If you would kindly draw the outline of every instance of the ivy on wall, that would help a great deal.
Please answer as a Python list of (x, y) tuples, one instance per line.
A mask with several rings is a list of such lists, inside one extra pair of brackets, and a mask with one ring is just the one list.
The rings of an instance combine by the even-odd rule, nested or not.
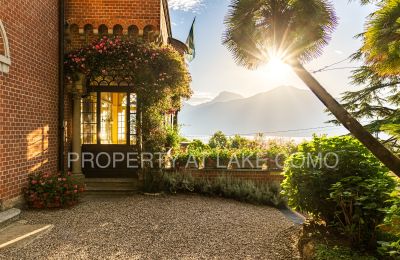
[(163, 113), (170, 111), (176, 111), (180, 109), (182, 99), (190, 97), (192, 93), (190, 86), (191, 78), (182, 56), (170, 46), (159, 46), (155, 44), (138, 41), (123, 40), (117, 37), (113, 38), (104, 37), (99, 40), (81, 49), (68, 53), (65, 58), (65, 66), (66, 80), (70, 82), (79, 80), (79, 74), (83, 74), (89, 77), (96, 75), (106, 76), (116, 72), (121, 74), (127, 82), (133, 85), (133, 90), (138, 96), (139, 102), (141, 105), (142, 118), (141, 127), (143, 142), (143, 147), (145, 151), (162, 151), (166, 142), (166, 130), (163, 126)]

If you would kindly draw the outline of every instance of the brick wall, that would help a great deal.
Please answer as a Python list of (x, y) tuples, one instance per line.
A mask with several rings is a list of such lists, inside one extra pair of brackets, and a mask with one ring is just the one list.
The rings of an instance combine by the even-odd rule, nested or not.
[(0, 206), (7, 206), (8, 202), (13, 200), (19, 196), (23, 187), (27, 184), (27, 174), (35, 171), (52, 172), (57, 171), (57, 155), (58, 131), (57, 127), (58, 111), (58, 12), (57, 1), (51, 0), (0, 0), (0, 18), (5, 26), (9, 42), (12, 62), (8, 75), (0, 72)]
[(103, 34), (112, 35), (116, 29), (122, 27), (122, 35), (127, 35), (131, 28), (135, 28), (132, 32), (136, 30), (139, 35), (143, 35), (146, 31), (146, 29), (151, 27), (156, 33), (165, 32), (166, 24), (162, 7), (163, 0), (66, 0), (66, 19), (70, 27), (71, 45), (67, 50), (75, 49), (91, 42)]

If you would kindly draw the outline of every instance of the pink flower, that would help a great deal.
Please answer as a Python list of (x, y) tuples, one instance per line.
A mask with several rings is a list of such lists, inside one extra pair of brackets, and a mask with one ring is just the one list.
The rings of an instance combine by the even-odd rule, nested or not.
[(31, 182), (33, 185), (37, 184), (37, 181), (36, 180), (32, 180)]
[(75, 188), (74, 193), (77, 193), (79, 191), (77, 190)]

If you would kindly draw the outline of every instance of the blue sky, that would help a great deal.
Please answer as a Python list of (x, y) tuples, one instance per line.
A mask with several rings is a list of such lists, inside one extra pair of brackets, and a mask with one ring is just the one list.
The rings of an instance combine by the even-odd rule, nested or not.
[[(267, 91), (281, 85), (290, 85), (300, 88), (307, 88), (289, 68), (280, 75), (273, 73), (266, 68), (262, 68), (255, 71), (250, 71), (235, 64), (230, 53), (220, 42), (225, 28), (223, 22), (229, 6), (230, 0), (169, 0), (170, 5), (173, 34), (175, 38), (185, 41), (187, 37), (193, 18), (197, 16), (195, 33), (197, 57), (190, 65), (190, 70), (193, 78), (192, 87), (195, 93), (191, 101), (193, 103), (203, 102), (210, 99), (223, 91), (229, 91), (248, 96)], [(306, 65), (309, 70), (313, 71), (330, 64), (345, 59), (360, 47), (360, 41), (354, 38), (355, 34), (362, 33), (366, 17), (374, 10), (374, 6), (360, 6), (357, 1), (349, 3), (345, 0), (333, 0), (339, 21), (339, 25), (336, 30), (329, 45), (324, 50), (324, 54)], [(335, 96), (339, 96), (343, 91), (354, 89), (350, 84), (351, 69), (332, 71), (314, 74), (327, 90)], [(353, 66), (358, 65), (345, 62), (339, 66)]]

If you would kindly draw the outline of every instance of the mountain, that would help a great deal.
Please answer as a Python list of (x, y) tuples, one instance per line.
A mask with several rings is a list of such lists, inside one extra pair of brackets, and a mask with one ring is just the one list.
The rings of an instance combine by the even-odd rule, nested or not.
[(311, 91), (299, 89), (289, 86), (282, 86), (267, 92), (262, 93), (246, 98), (241, 97), (240, 95), (228, 92), (223, 92), (212, 101), (195, 106), (184, 105), (179, 116), (179, 122), (182, 126), (182, 133), (187, 136), (196, 135), (210, 135), (220, 130), (227, 134), (251, 134), (259, 132), (268, 132), (268, 135), (281, 136), (311, 136), (313, 131), (286, 131), (290, 130), (320, 127), (326, 126), (325, 122), (331, 118), (325, 112), (325, 107)]
[(244, 97), (236, 93), (225, 91), (224, 91), (222, 92), (212, 100), (209, 102), (207, 103), (211, 103), (226, 102), (241, 99)]

